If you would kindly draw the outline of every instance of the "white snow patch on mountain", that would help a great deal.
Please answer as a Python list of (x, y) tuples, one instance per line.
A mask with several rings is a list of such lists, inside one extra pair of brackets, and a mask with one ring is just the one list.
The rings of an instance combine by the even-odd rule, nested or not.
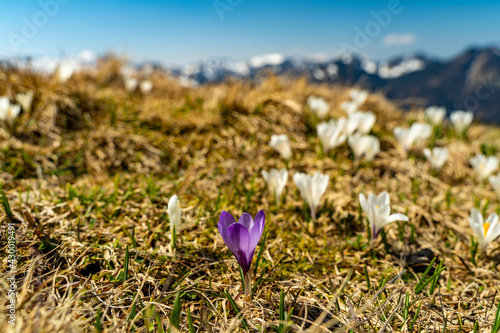
[(394, 66), (390, 66), (386, 63), (380, 64), (378, 72), (379, 76), (384, 79), (400, 77), (401, 76), (412, 72), (419, 71), (425, 68), (425, 64), (422, 60), (418, 59), (407, 59)]
[(282, 64), (285, 60), (286, 59), (284, 55), (275, 53), (277, 54), (268, 54), (251, 57), (248, 62), (250, 66), (256, 68), (263, 67), (267, 65), (273, 65), (273, 66)]
[(361, 64), (362, 69), (368, 73), (371, 74), (376, 74), (378, 67), (376, 63), (372, 61), (368, 60), (363, 60)]

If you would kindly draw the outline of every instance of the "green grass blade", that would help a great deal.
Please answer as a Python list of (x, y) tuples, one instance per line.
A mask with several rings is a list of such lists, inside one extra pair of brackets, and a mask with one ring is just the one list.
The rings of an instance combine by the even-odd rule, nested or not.
[[(178, 292), (175, 299), (170, 318), (170, 328), (172, 327), (177, 328), (175, 329), (180, 330), (180, 323), (181, 309), (180, 296), (180, 292)], [(171, 331), (170, 329), (168, 330)]]
[(238, 317), (240, 317), (240, 320), (243, 326), (246, 330), (250, 330), (249, 329), (248, 325), (240, 310), (234, 301), (232, 297), (229, 292), (224, 292), (225, 297), (226, 297), (231, 305), (237, 316)]

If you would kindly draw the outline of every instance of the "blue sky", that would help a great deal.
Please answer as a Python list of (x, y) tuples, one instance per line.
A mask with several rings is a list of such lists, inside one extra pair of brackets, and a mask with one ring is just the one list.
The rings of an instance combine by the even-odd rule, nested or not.
[[(147, 0), (143, 1), (121, 0), (25, 0), (2, 0), (0, 16), (0, 55), (42, 55), (57, 56), (77, 53), (83, 49), (89, 49), (101, 54), (110, 51), (129, 57), (133, 61), (155, 60), (167, 64), (187, 63), (211, 56), (223, 56), (238, 60), (265, 53), (282, 53), (288, 55), (322, 55), (329, 59), (347, 45), (375, 60), (385, 59), (405, 53), (422, 52), (440, 58), (450, 57), (470, 46), (500, 45), (500, 1), (415, 0), (365, 1), (314, 1), (208, 0)], [(373, 13), (390, 13), (384, 17), (383, 25), (375, 20)]]

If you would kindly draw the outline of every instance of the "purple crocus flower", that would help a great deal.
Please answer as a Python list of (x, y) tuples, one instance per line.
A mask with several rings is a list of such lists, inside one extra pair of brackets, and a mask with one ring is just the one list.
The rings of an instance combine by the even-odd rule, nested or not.
[(263, 232), (265, 223), (265, 215), (262, 209), (256, 214), (255, 221), (249, 213), (243, 213), (237, 223), (234, 218), (230, 213), (223, 211), (220, 216), (220, 221), (218, 224), (219, 231), (225, 243), (236, 258), (242, 269), (245, 276), (246, 276), (250, 269), (254, 253), (257, 245)]

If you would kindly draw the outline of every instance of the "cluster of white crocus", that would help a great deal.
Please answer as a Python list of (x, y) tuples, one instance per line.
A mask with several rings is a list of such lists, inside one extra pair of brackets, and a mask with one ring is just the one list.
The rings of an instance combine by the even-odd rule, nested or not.
[(274, 194), (276, 205), (279, 206), (281, 196), (287, 182), (288, 176), (288, 171), (285, 169), (278, 170), (273, 168), (268, 172), (264, 170), (262, 171), (262, 175), (266, 182), (268, 186), (270, 191)]
[(472, 229), (478, 238), (478, 243), (482, 252), (485, 252), (486, 247), (489, 243), (497, 238), (500, 234), (500, 225), (498, 222), (498, 215), (495, 213), (490, 214), (488, 218), (484, 221), (482, 214), (475, 209), (471, 209), (471, 214), (469, 218), (469, 222)]
[(139, 87), (139, 89), (143, 94), (147, 94), (152, 90), (153, 86), (152, 82), (149, 80), (144, 80), (140, 81), (137, 77), (140, 76), (144, 77), (146, 75), (150, 75), (152, 70), (144, 71), (140, 73), (135, 69), (127, 65), (127, 66), (122, 67), (121, 72), (120, 70), (124, 83), (125, 87), (127, 91), (132, 92), (136, 91), (137, 87)]
[(430, 106), (425, 110), (425, 114), (428, 121), (432, 126), (438, 126), (442, 125), (444, 118), (446, 114), (446, 107)]
[[(326, 153), (330, 150), (344, 143), (347, 137), (355, 135), (357, 137), (352, 139), (349, 143), (352, 149), (354, 150), (353, 145), (358, 146), (358, 148), (355, 152), (356, 157), (364, 154), (368, 159), (372, 158), (379, 150), (379, 140), (372, 136), (362, 136), (362, 135), (370, 132), (376, 120), (376, 116), (371, 111), (365, 112), (357, 111), (350, 114), (348, 118), (342, 117), (337, 120), (331, 120), (328, 122), (323, 122), (317, 125), (317, 132), (323, 147), (324, 152)], [(371, 149), (373, 152), (369, 152), (365, 149)], [(358, 143), (364, 143), (359, 147)]]
[(19, 115), (21, 110), (21, 106), (17, 104), (11, 104), (9, 98), (4, 96), (0, 97), (0, 121), (7, 121), (11, 126), (15, 118)]
[(328, 113), (330, 109), (330, 105), (322, 98), (313, 96), (310, 96), (307, 101), (307, 103), (310, 109), (315, 113), (318, 118), (323, 119)]
[(180, 227), (181, 215), (182, 210), (177, 195), (173, 195), (169, 200), (167, 208), (167, 212), (169, 216), (170, 224), (170, 228), (172, 239), (172, 247), (175, 248), (176, 238), (177, 233)]
[(327, 154), (329, 150), (330, 150), (340, 145), (345, 142), (347, 136), (344, 132), (344, 127), (345, 117), (343, 120), (336, 121), (331, 119), (329, 122), (323, 122), (317, 125), (317, 132), (323, 148), (324, 153)]
[(15, 98), (17, 102), (21, 105), (22, 109), (26, 112), (30, 112), (32, 106), (34, 95), (33, 91), (29, 91), (25, 93), (20, 93), (16, 94)]
[(394, 135), (404, 150), (407, 152), (415, 145), (419, 145), (421, 144), (432, 135), (432, 129), (429, 124), (417, 123), (413, 123), (409, 129), (405, 129), (401, 127), (396, 127), (394, 130)]
[(487, 178), (491, 175), (498, 169), (499, 165), (499, 159), (494, 156), (490, 156), (486, 157), (482, 154), (477, 154), (470, 159), (470, 163), (477, 175), (480, 180), (482, 181)]
[(368, 96), (368, 92), (363, 90), (353, 89), (350, 92), (350, 99), (349, 101), (345, 101), (340, 104), (341, 108), (349, 114), (358, 111), (360, 106), (362, 106), (365, 102)]
[(298, 173), (294, 174), (293, 179), (294, 182), (298, 188), (303, 199), (308, 205), (310, 209), (311, 218), (315, 221), (317, 211), (321, 198), (327, 189), (329, 180), (329, 176), (316, 172), (313, 176), (307, 175), (304, 173)]
[(269, 143), (269, 146), (278, 152), (279, 152), (282, 157), (286, 160), (290, 160), (292, 154), (290, 142), (287, 136), (285, 135), (272, 135), (271, 140)]
[(460, 111), (456, 111), (450, 114), (450, 121), (451, 121), (456, 131), (460, 134), (464, 134), (472, 122), (473, 118), (473, 114), (472, 112)]
[(359, 200), (363, 211), (367, 217), (370, 225), (372, 236), (372, 241), (376, 239), (383, 227), (388, 224), (395, 221), (408, 221), (408, 217), (402, 214), (397, 213), (391, 215), (390, 200), (389, 194), (385, 191), (376, 196), (376, 195), (370, 192), (367, 199), (363, 193), (359, 194)]
[(423, 152), (426, 158), (431, 164), (432, 169), (436, 170), (440, 170), (442, 168), (446, 161), (448, 156), (448, 149), (435, 147), (434, 149), (430, 150), (429, 148), (425, 148)]
[(380, 152), (380, 142), (378, 138), (374, 136), (370, 135), (362, 135), (358, 133), (348, 137), (347, 141), (354, 154), (354, 155), (357, 160), (364, 156), (365, 160), (372, 161), (376, 154)]

